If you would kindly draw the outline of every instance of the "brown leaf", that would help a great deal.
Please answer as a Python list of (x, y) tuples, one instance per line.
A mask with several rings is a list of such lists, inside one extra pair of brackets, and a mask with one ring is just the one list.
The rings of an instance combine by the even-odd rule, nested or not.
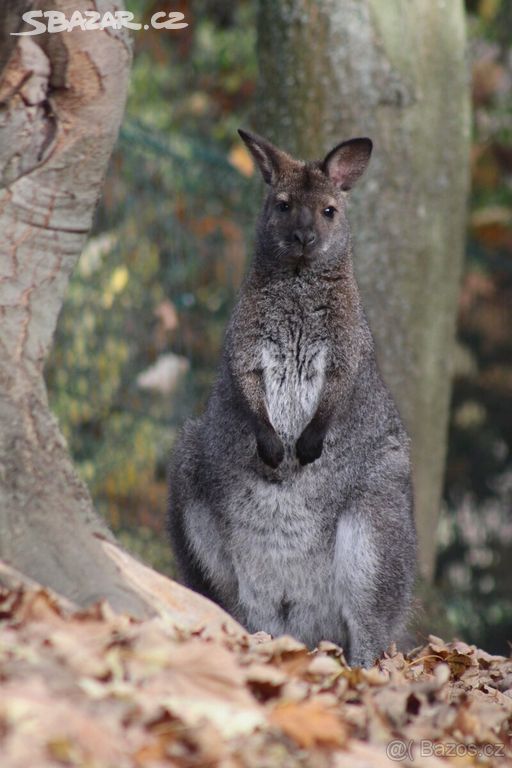
[(272, 665), (256, 664), (251, 664), (245, 673), (248, 687), (258, 700), (265, 701), (278, 695), (287, 680), (286, 674), (281, 670)]
[(499, 92), (503, 92), (509, 87), (510, 81), (506, 68), (498, 61), (499, 51), (498, 46), (486, 48), (481, 56), (474, 62), (473, 69), (473, 97), (474, 101), (477, 106), (490, 103), (494, 96)]
[(512, 246), (512, 209), (504, 206), (489, 206), (489, 207), (478, 209), (472, 213), (470, 222), (473, 235), (484, 245), (490, 248), (507, 248)]
[(270, 719), (271, 723), (304, 748), (310, 748), (316, 745), (325, 746), (342, 746), (346, 743), (347, 737), (346, 727), (333, 711), (313, 700), (311, 701), (286, 703), (279, 705), (271, 712)]
[(259, 643), (254, 650), (265, 659), (270, 660), (291, 676), (304, 674), (307, 669), (312, 657), (306, 646), (290, 636), (285, 635), (267, 642)]
[(342, 666), (336, 659), (331, 656), (325, 655), (317, 655), (308, 663), (307, 672), (309, 676), (322, 678), (336, 676), (341, 675)]

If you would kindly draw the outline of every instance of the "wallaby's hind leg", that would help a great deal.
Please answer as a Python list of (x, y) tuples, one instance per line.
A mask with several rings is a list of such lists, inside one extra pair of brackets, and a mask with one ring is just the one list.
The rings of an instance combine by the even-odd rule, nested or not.
[(170, 492), (167, 525), (175, 555), (179, 579), (188, 587), (211, 599), (234, 615), (238, 600), (238, 584), (230, 556), (226, 551), (221, 522), (215, 515), (206, 499), (199, 498), (193, 487), (190, 474), (178, 460), (171, 469), (170, 480)]
[(343, 512), (337, 527), (335, 555), (335, 576), (343, 617), (347, 624), (349, 632), (349, 663), (353, 666), (371, 666), (378, 656), (401, 635), (406, 618), (404, 606), (408, 606), (414, 577), (414, 527), (402, 511), (397, 514), (394, 505), (404, 502), (401, 496), (390, 499), (379, 493), (368, 493)]
[(393, 635), (393, 627), (389, 623), (384, 615), (373, 617), (363, 613), (359, 614), (352, 613), (349, 625), (349, 645), (348, 662), (351, 666), (370, 667), (380, 655), (395, 639)]
[(219, 604), (221, 600), (200, 562), (194, 553), (193, 548), (185, 529), (182, 511), (171, 507), (168, 517), (168, 528), (175, 556), (178, 579), (186, 586)]

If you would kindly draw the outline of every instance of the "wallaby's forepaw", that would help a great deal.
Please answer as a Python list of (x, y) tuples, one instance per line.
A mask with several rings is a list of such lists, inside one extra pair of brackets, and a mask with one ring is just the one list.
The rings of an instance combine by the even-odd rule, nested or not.
[(299, 461), (302, 466), (306, 465), (315, 461), (321, 456), (323, 448), (324, 436), (317, 429), (311, 428), (309, 424), (301, 434), (296, 444), (296, 454)]
[(257, 439), (257, 450), (258, 454), (264, 463), (274, 469), (280, 465), (284, 457), (284, 446), (278, 435), (274, 432), (270, 432), (260, 435)]

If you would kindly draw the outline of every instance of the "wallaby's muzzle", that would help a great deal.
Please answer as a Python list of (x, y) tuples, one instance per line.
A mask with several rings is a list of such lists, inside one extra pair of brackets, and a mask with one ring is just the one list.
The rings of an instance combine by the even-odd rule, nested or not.
[(306, 247), (311, 247), (316, 241), (316, 234), (310, 229), (296, 229), (293, 233), (293, 237), (294, 241), (298, 242), (301, 246)]

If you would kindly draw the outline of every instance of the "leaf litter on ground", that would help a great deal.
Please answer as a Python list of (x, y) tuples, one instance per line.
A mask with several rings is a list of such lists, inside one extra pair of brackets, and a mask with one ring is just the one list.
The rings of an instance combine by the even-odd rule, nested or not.
[(490, 654), (459, 641), (446, 643), (434, 636), (406, 657), (392, 647), (369, 669), (349, 668), (340, 647), (325, 641), (313, 652), (292, 638), (234, 634), (228, 626), (215, 632), (179, 628), (163, 616), (141, 621), (113, 612), (106, 603), (76, 613), (42, 588), (0, 589), (0, 765), (4, 768), (79, 766), (86, 768), (246, 767), (379, 768), (395, 766), (512, 766), (512, 659)]

